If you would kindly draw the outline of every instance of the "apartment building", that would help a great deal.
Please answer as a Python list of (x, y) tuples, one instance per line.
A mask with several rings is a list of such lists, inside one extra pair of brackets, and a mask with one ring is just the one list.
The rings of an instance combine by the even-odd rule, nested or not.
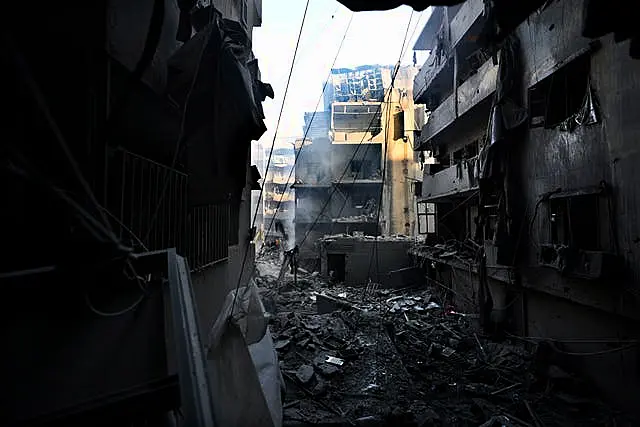
[(413, 251), (432, 281), (452, 289), (451, 299), (463, 310), (479, 313), (486, 327), (494, 332), (554, 339), (560, 343), (551, 356), (584, 372), (613, 399), (631, 409), (638, 403), (638, 349), (621, 347), (615, 342), (638, 338), (638, 304), (640, 269), (637, 174), (639, 125), (634, 118), (640, 108), (640, 65), (620, 21), (594, 14), (593, 3), (580, 0), (525, 2), (517, 7), (497, 2), (470, 0), (451, 7), (435, 7), (413, 49), (431, 52), (414, 80), (414, 102), (426, 104), (428, 117), (414, 148), (433, 155), (436, 163), (425, 167), (418, 215), (431, 245), (422, 245)]

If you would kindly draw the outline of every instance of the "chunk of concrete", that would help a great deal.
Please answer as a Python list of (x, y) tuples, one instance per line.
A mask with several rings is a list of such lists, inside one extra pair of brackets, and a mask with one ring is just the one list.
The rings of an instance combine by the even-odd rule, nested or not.
[(307, 384), (313, 379), (314, 374), (314, 370), (312, 366), (306, 364), (301, 366), (300, 367), (296, 372), (296, 377), (301, 383), (306, 385)]

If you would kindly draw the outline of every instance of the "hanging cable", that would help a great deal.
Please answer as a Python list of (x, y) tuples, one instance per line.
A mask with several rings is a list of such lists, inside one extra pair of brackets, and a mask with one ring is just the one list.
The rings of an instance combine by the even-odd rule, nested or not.
[[(301, 153), (314, 120), (330, 79), (332, 69), (333, 69), (341, 51), (348, 32), (350, 28), (354, 16), (353, 12), (348, 22), (348, 23), (329, 71), (328, 77), (325, 81), (321, 94), (317, 102), (309, 123), (303, 137), (301, 145), (298, 149), (298, 151), (295, 156), (294, 162), (285, 185), (285, 191), (289, 187), (292, 176)], [(285, 193), (282, 193), (276, 207), (274, 215), (271, 220), (268, 228), (265, 234), (267, 236), (273, 225), (284, 197)]]
[[(304, 11), (292, 59), (288, 77), (283, 96), (283, 99), (274, 134), (265, 170), (265, 177), (267, 176), (271, 161), (277, 135), (284, 108), (297, 54), (306, 18), (310, 0), (307, 0)], [(235, 290), (232, 306), (231, 313), (233, 312), (237, 298), (237, 295), (242, 279), (250, 245), (248, 240), (247, 241)], [(264, 184), (260, 191), (251, 225), (251, 230), (255, 225), (257, 215), (264, 192)]]
[[(393, 91), (397, 74), (399, 73), (404, 50), (407, 40), (411, 23), (413, 17), (414, 11), (412, 10), (407, 26), (397, 63), (392, 76), (390, 88), (388, 95), (387, 108), (387, 118), (385, 128), (385, 143), (383, 161), (382, 180), (376, 220), (376, 232), (374, 240), (374, 248), (376, 263), (376, 277), (379, 277), (379, 262), (378, 239), (378, 234), (380, 234), (380, 217), (384, 195), (384, 191), (388, 158), (389, 128)], [(374, 260), (371, 256), (368, 275), (370, 276), (371, 270), (371, 264)]]

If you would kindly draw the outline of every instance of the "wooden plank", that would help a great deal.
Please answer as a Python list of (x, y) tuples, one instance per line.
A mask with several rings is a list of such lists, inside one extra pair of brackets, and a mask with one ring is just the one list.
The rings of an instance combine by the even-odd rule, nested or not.
[(498, 65), (493, 65), (493, 60), (490, 59), (478, 69), (477, 73), (468, 78), (458, 89), (458, 110), (460, 116), (468, 111), (495, 91), (498, 69)]

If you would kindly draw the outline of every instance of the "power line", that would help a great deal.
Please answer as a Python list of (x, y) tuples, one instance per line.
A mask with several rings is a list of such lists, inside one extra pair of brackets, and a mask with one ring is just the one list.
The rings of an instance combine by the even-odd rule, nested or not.
[[(331, 71), (335, 65), (338, 58), (351, 25), (354, 15), (353, 13), (352, 13), (335, 56), (331, 65), (328, 76), (324, 83), (322, 91), (303, 137), (302, 142), (300, 147), (295, 155), (294, 163), (289, 173), (285, 186), (285, 191), (289, 184), (296, 165), (305, 143), (307, 136), (311, 129), (313, 122), (318, 111), (319, 106), (322, 100), (331, 76)], [(272, 227), (285, 194), (284, 192), (280, 198), (276, 207), (273, 217), (265, 234), (267, 236)], [(266, 172), (265, 177), (266, 179)], [(259, 200), (258, 205), (259, 207)]]
[[(307, 0), (304, 11), (292, 59), (289, 73), (283, 97), (283, 99), (274, 134), (265, 170), (265, 177), (267, 176), (271, 161), (279, 126), (281, 120), (292, 75), (300, 41), (306, 18), (310, 0)], [(237, 298), (237, 294), (243, 275), (249, 248), (250, 247), (249, 242), (247, 242), (245, 249), (233, 300), (231, 314), (233, 311)], [(255, 225), (258, 211), (264, 190), (264, 184), (260, 191), (252, 221), (251, 228), (252, 230)]]
[(382, 102), (378, 107), (378, 108), (364, 133), (362, 140), (358, 144), (351, 158), (347, 164), (338, 181), (334, 183), (333, 188), (331, 192), (327, 198), (321, 210), (312, 224), (305, 234), (305, 235), (300, 244), (301, 247), (306, 240), (309, 234), (313, 229), (322, 215), (324, 211), (328, 205), (335, 192), (338, 185), (341, 184), (343, 179), (347, 172), (350, 167), (351, 162), (354, 160), (364, 142), (366, 135), (370, 130), (373, 123), (379, 115), (381, 111)]
[[(379, 277), (379, 261), (378, 238), (380, 223), (380, 216), (384, 194), (387, 165), (388, 161), (389, 125), (391, 114), (391, 106), (394, 86), (397, 75), (400, 70), (401, 62), (411, 23), (413, 17), (414, 11), (412, 10), (406, 29), (397, 64), (392, 77), (390, 88), (388, 95), (387, 108), (387, 119), (385, 129), (385, 143), (382, 176), (382, 185), (380, 191), (376, 222), (376, 232), (374, 242), (374, 247), (376, 263), (376, 277)], [(373, 257), (370, 257), (369, 273), (370, 275)]]

